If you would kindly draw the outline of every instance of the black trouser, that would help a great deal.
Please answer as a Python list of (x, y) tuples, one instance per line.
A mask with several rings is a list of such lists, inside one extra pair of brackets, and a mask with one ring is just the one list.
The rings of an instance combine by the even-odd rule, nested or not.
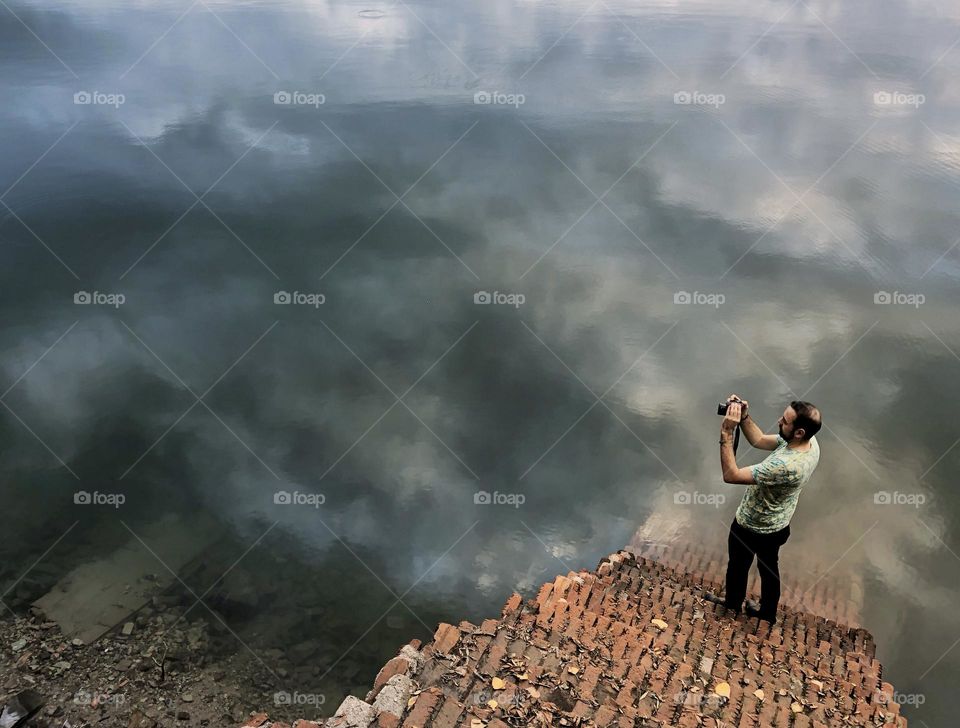
[(750, 567), (756, 555), (761, 579), (761, 592), (760, 615), (772, 621), (775, 617), (781, 591), (778, 561), (779, 548), (788, 540), (790, 533), (789, 525), (783, 529), (769, 534), (762, 534), (743, 527), (734, 519), (729, 532), (728, 541), (729, 558), (726, 575), (725, 605), (729, 608), (739, 611), (745, 598)]

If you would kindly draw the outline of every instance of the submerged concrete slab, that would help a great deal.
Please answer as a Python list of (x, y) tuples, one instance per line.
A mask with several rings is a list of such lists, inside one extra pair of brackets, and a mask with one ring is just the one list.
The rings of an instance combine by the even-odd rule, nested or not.
[(78, 566), (64, 577), (46, 594), (33, 603), (51, 620), (55, 621), (66, 635), (91, 643), (122, 622), (145, 605), (152, 596), (172, 585), (182, 570), (218, 537), (218, 533), (211, 523), (197, 519), (184, 520), (171, 515), (141, 529), (123, 546), (104, 558)]

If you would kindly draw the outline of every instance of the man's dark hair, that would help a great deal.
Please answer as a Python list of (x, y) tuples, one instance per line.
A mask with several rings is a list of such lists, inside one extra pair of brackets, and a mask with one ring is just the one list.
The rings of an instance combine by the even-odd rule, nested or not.
[(816, 434), (821, 428), (821, 417), (820, 412), (816, 406), (809, 402), (799, 400), (790, 402), (790, 406), (796, 413), (796, 418), (793, 424), (794, 430), (799, 429), (803, 429), (805, 433), (805, 440), (808, 440)]

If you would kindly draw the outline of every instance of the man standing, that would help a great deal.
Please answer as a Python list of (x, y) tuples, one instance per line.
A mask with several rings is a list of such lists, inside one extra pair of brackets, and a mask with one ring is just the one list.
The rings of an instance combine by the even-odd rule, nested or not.
[[(774, 623), (780, 596), (778, 552), (790, 535), (789, 523), (796, 508), (800, 493), (818, 464), (820, 451), (815, 435), (821, 427), (820, 411), (809, 402), (793, 401), (787, 406), (778, 422), (779, 435), (764, 434), (750, 416), (747, 402), (732, 394), (721, 426), (720, 453), (724, 483), (747, 485), (728, 535), (729, 558), (726, 575), (726, 590), (723, 598), (707, 592), (704, 598), (739, 613), (745, 599), (749, 570), (756, 555), (761, 579), (761, 604), (746, 600), (745, 613)], [(774, 451), (759, 464), (738, 469), (733, 450), (734, 433), (738, 423), (752, 447)]]

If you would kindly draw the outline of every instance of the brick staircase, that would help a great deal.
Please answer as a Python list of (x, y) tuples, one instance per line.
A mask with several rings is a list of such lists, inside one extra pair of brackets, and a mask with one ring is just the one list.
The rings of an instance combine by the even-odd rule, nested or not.
[[(834, 568), (835, 564), (819, 563), (813, 553), (814, 549), (800, 547), (790, 540), (781, 552), (782, 591), (780, 605), (820, 615), (850, 626), (861, 626), (864, 590), (860, 573)], [(726, 524), (720, 520), (708, 525), (677, 527), (666, 517), (655, 513), (636, 531), (626, 549), (640, 556), (723, 583), (727, 561), (727, 537)], [(760, 581), (757, 569), (751, 569), (747, 595), (759, 600)]]
[[(542, 586), (536, 599), (525, 601), (516, 593), (505, 604), (501, 617), (480, 623), (441, 624), (429, 645), (412, 642), (382, 668), (365, 700), (353, 697), (344, 701), (335, 716), (323, 722), (297, 721), (294, 728), (507, 728), (511, 726), (578, 726), (657, 727), (824, 728), (837, 725), (906, 726), (890, 684), (882, 681), (882, 666), (875, 658), (875, 646), (869, 632), (787, 606), (776, 626), (742, 616), (733, 619), (720, 607), (701, 599), (702, 589), (719, 589), (719, 584), (707, 577), (622, 550), (602, 560), (595, 572), (572, 572)], [(244, 725), (259, 728), (288, 728), (260, 713)]]

